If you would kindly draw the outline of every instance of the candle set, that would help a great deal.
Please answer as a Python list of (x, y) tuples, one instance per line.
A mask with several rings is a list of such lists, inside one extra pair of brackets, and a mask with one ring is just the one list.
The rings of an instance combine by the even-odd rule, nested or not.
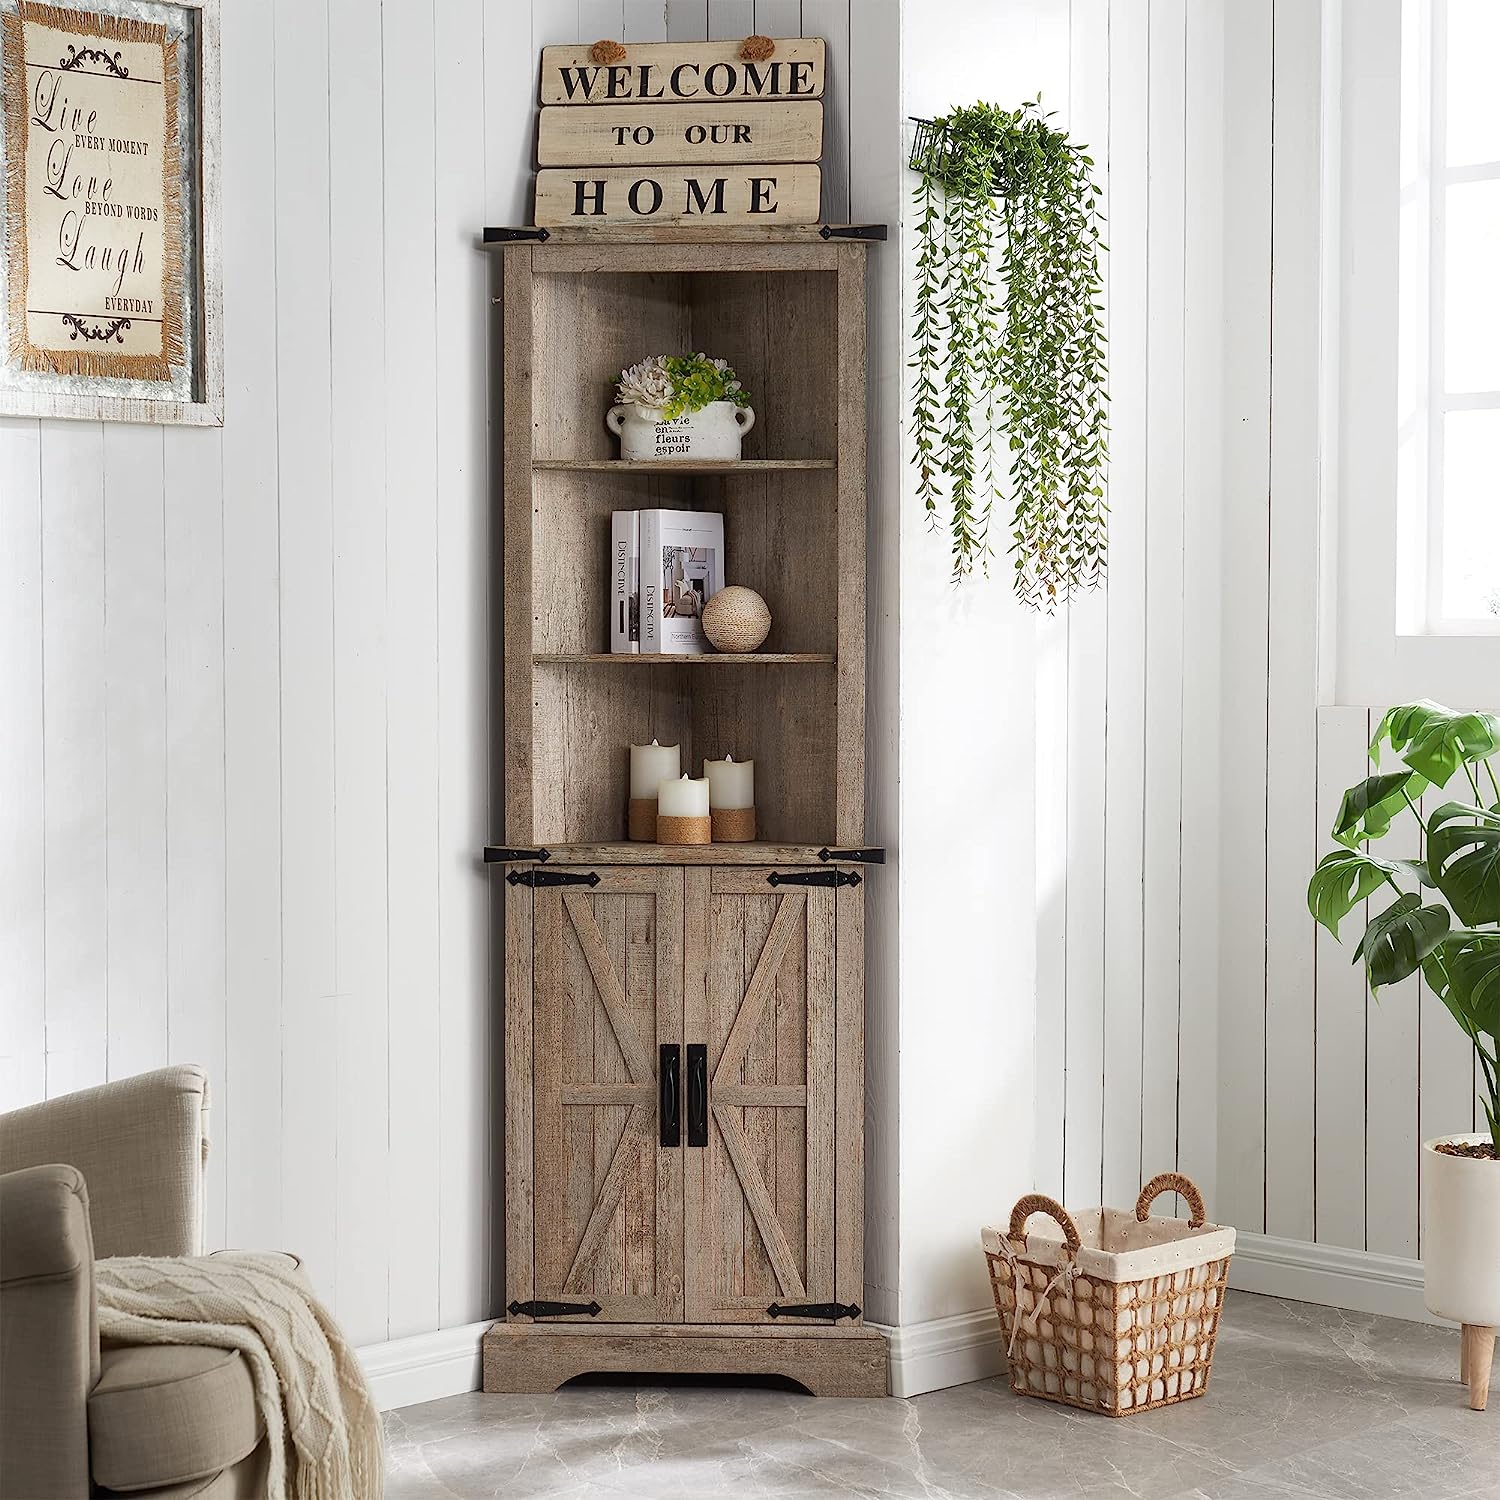
[(650, 745), (631, 745), (630, 794), (627, 821), (628, 837), (634, 841), (682, 845), (753, 841), (755, 837), (754, 761), (735, 762), (731, 756), (704, 762), (704, 776), (696, 779), (681, 771), (679, 745), (662, 746), (654, 740)]

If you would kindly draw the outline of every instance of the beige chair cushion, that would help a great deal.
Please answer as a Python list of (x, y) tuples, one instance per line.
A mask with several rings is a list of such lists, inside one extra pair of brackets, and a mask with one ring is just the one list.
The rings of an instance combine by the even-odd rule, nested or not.
[(251, 1454), (263, 1434), (248, 1366), (237, 1351), (201, 1346), (150, 1345), (105, 1347), (101, 1355), (102, 1374), (87, 1403), (92, 1476), (97, 1484), (109, 1489), (127, 1491), (168, 1486), (216, 1474)]

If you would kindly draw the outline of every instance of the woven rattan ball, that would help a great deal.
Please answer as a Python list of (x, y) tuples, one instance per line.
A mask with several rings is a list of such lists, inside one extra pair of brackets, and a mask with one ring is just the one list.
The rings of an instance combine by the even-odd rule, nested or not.
[(754, 590), (741, 586), (729, 586), (714, 594), (703, 609), (702, 624), (709, 640), (718, 651), (732, 653), (753, 652), (765, 641), (771, 627), (771, 615), (765, 600)]

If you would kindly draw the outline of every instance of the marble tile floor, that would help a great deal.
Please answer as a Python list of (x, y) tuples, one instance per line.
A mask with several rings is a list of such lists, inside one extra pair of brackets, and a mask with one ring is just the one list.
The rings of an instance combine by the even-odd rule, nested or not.
[(902, 1401), (815, 1399), (789, 1390), (673, 1384), (575, 1386), (547, 1396), (458, 1396), (388, 1413), (388, 1500), (697, 1500), (720, 1495), (770, 1500), (852, 1496), (867, 1500), (994, 1500), (998, 1497), (1177, 1496), (1230, 1500), (1500, 1497), (1500, 1398), (1484, 1413), (1470, 1412), (1459, 1381), (1457, 1332), (1231, 1291), (1207, 1396), (1182, 1405), (1115, 1421), (1012, 1395), (1002, 1380), (987, 1380)]

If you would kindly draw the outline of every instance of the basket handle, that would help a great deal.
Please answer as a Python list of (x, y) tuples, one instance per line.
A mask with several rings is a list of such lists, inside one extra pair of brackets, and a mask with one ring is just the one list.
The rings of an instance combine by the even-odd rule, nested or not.
[(1142, 1188), (1136, 1204), (1135, 1214), (1138, 1221), (1145, 1222), (1149, 1215), (1150, 1208), (1155, 1199), (1163, 1193), (1173, 1191), (1182, 1195), (1188, 1202), (1190, 1209), (1189, 1227), (1195, 1229), (1202, 1227), (1206, 1219), (1205, 1205), (1201, 1192), (1193, 1181), (1185, 1175), (1177, 1172), (1166, 1172), (1155, 1177)]
[(1034, 1213), (1044, 1213), (1050, 1217), (1062, 1228), (1068, 1250), (1075, 1253), (1080, 1249), (1081, 1239), (1076, 1225), (1067, 1210), (1056, 1200), (1043, 1194), (1035, 1193), (1021, 1197), (1014, 1206), (1009, 1223), (1008, 1237), (1012, 1240), (1024, 1240), (1026, 1220)]

